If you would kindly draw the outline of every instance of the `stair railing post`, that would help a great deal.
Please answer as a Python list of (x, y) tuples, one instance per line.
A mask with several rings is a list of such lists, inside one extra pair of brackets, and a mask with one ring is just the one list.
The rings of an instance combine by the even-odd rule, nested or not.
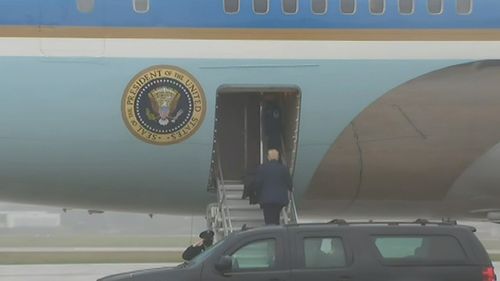
[[(293, 190), (288, 193), (288, 204), (282, 213), (283, 213), (285, 223), (297, 223), (298, 219), (298, 216), (295, 203)], [(293, 166), (292, 168), (290, 163), (287, 162), (287, 157), (285, 144), (283, 134), (281, 134), (282, 162), (284, 162), (289, 168), (289, 169), (290, 176), (293, 170)]]
[(223, 228), (224, 232), (224, 236), (226, 236), (233, 231), (232, 226), (229, 210), (226, 203), (226, 194), (227, 194), (225, 186), (223, 173), (221, 165), (220, 150), (219, 145), (217, 142), (216, 144), (217, 166), (219, 175), (219, 179), (217, 182), (217, 189), (219, 209), (222, 217)]

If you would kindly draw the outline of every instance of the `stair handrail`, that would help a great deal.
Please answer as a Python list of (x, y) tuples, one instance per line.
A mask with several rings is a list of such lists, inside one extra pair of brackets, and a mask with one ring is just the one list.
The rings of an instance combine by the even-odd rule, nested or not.
[(291, 213), (292, 220), (291, 218), (291, 223), (298, 223), (298, 215), (295, 200), (295, 196), (293, 191), (290, 191), (289, 194), (289, 204), (287, 207), (288, 210), (287, 211), (290, 215)]
[(223, 228), (224, 232), (224, 236), (228, 236), (227, 235), (234, 230), (233, 229), (229, 209), (226, 203), (226, 194), (227, 194), (225, 186), (223, 172), (221, 162), (219, 145), (220, 144), (216, 143), (217, 167), (219, 175), (219, 179), (217, 181), (218, 206), (222, 217)]
[[(289, 200), (288, 204), (285, 209), (284, 207), (283, 213), (285, 221), (285, 223), (297, 223), (298, 221), (298, 215), (295, 202), (295, 198), (293, 190), (293, 186), (292, 185), (292, 189), (288, 194)], [(281, 135), (281, 146), (282, 154), (281, 152), (282, 158), (282, 163), (283, 161), (286, 165), (287, 163), (286, 158), (287, 160), (287, 158), (284, 139), (283, 135)], [(291, 175), (293, 171), (293, 167), (289, 167), (289, 173), (291, 177)]]

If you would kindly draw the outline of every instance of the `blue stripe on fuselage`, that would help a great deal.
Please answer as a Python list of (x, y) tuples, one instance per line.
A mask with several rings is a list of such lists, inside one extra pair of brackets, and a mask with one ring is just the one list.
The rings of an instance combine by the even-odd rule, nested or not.
[(457, 15), (456, 10), (456, 1), (445, 0), (444, 14), (440, 15), (430, 15), (427, 10), (427, 1), (415, 0), (415, 13), (411, 15), (399, 15), (396, 1), (387, 1), (386, 14), (379, 16), (370, 14), (368, 0), (357, 0), (357, 12), (353, 15), (342, 15), (339, 10), (339, 0), (330, 0), (327, 15), (315, 15), (311, 13), (310, 1), (299, 1), (299, 12), (294, 15), (283, 15), (281, 1), (270, 1), (270, 12), (265, 15), (254, 15), (252, 8), (252, 1), (241, 1), (241, 8), (239, 13), (235, 15), (224, 14), (222, 0), (188, 0), (178, 1), (150, 0), (150, 10), (146, 13), (136, 13), (133, 9), (132, 0), (96, 0), (94, 10), (90, 13), (82, 13), (77, 9), (76, 1), (60, 0), (0, 0), (0, 25), (27, 26), (71, 26), (94, 27), (110, 27), (201, 28), (331, 28), (335, 29), (354, 28), (500, 28), (500, 0), (474, 0), (473, 13), (469, 15)]

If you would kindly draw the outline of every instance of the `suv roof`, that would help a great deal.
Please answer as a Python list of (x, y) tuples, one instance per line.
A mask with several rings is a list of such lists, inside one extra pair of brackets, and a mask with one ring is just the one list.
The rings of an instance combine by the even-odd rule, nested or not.
[(335, 219), (329, 222), (304, 223), (281, 225), (252, 228), (243, 227), (240, 232), (271, 232), (280, 229), (300, 229), (309, 230), (313, 229), (318, 230), (322, 229), (327, 230), (333, 227), (337, 228), (338, 227), (350, 229), (371, 230), (380, 230), (411, 229), (420, 228), (420, 231), (439, 232), (439, 230), (448, 231), (463, 229), (473, 232), (476, 232), (476, 228), (471, 226), (458, 224), (456, 221), (430, 221), (422, 219), (418, 219), (413, 221), (375, 221), (371, 220), (367, 221), (348, 221), (341, 219)]
[[(390, 226), (448, 226), (465, 227), (469, 229), (474, 232), (476, 232), (476, 228), (472, 226), (458, 224), (457, 221), (430, 221), (423, 219), (418, 219), (414, 221), (376, 221), (372, 220), (364, 221), (347, 221), (343, 219), (335, 219), (328, 222), (299, 223), (294, 224), (290, 224), (275, 226), (265, 226), (268, 227), (278, 228), (283, 227), (298, 227), (317, 226), (321, 226), (330, 227), (335, 225), (340, 226), (378, 226), (376, 225), (385, 226), (383, 225)], [(245, 224), (241, 230), (244, 231), (256, 228), (247, 228)]]
[(368, 227), (379, 226), (383, 227), (392, 226), (398, 226), (402, 227), (407, 226), (411, 227), (426, 226), (456, 227), (459, 228), (466, 228), (473, 232), (476, 232), (476, 228), (471, 226), (458, 224), (456, 221), (430, 221), (422, 219), (418, 219), (414, 221), (375, 221), (371, 220), (367, 221), (348, 221), (341, 219), (335, 219), (331, 221), (326, 223), (310, 223), (296, 224), (288, 225), (288, 227), (300, 227), (315, 226), (320, 227), (322, 226), (327, 227), (338, 226), (361, 227)]

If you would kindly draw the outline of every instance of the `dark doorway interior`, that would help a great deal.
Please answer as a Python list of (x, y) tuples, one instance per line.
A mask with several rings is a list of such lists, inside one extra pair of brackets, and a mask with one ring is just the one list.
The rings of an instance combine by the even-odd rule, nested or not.
[(265, 152), (270, 145), (278, 149), (287, 165), (293, 170), (298, 138), (298, 128), (300, 105), (300, 90), (294, 87), (221, 87), (217, 94), (217, 100), (215, 144), (217, 146), (214, 151), (219, 154), (214, 156), (214, 161), (219, 161), (223, 172), (224, 181), (240, 181), (248, 174), (253, 172), (258, 165), (265, 159)]

